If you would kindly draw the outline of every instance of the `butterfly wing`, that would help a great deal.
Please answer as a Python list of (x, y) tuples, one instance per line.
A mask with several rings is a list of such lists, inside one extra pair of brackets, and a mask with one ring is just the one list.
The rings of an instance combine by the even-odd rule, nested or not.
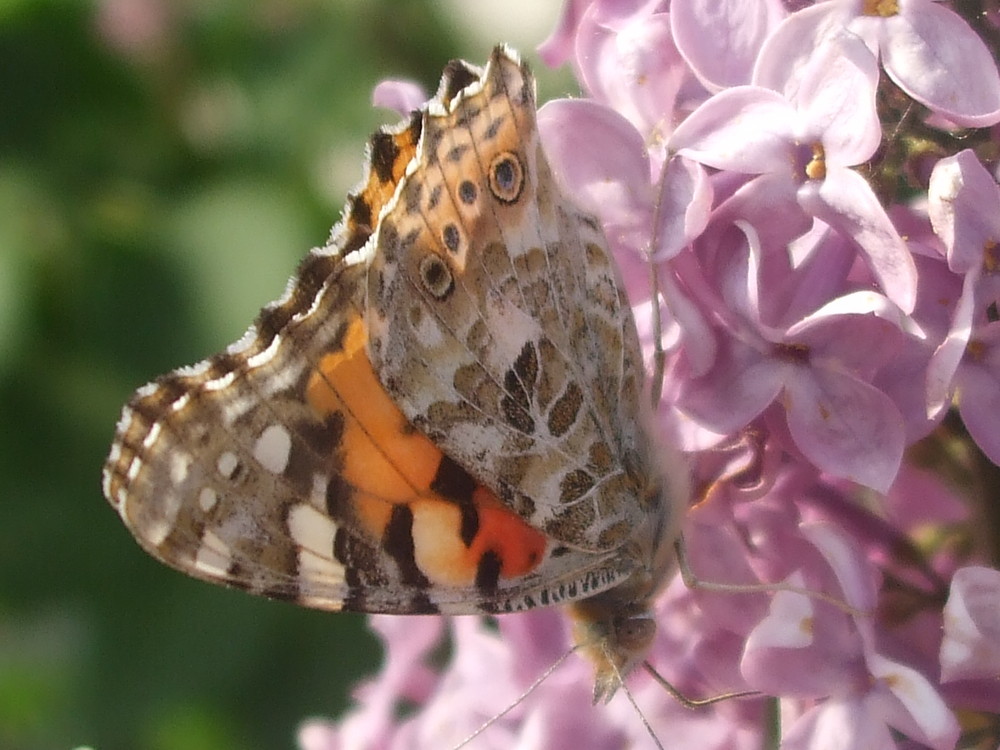
[(394, 613), (507, 611), (576, 598), (607, 588), (627, 572), (607, 557), (565, 549), (531, 526), (410, 424), (377, 380), (368, 355), (367, 284), (373, 250), (371, 234), (411, 167), (426, 116), (419, 114), (398, 128), (377, 133), (370, 144), (368, 179), (352, 197), (329, 246), (310, 253), (283, 298), (265, 308), (245, 337), (222, 353), (196, 366), (175, 371), (140, 389), (125, 407), (104, 473), (104, 492), (143, 547), (157, 558), (195, 577), (322, 609)]
[(662, 512), (648, 444), (639, 415), (642, 367), (634, 323), (599, 226), (560, 194), (543, 154), (535, 122), (533, 79), (514, 54), (498, 47), (484, 71), (470, 67), (447, 74), (423, 128), (411, 172), (378, 224), (367, 298), (372, 358), (378, 376), (408, 419), (533, 526), (574, 548), (601, 554), (619, 547), (653, 514)]

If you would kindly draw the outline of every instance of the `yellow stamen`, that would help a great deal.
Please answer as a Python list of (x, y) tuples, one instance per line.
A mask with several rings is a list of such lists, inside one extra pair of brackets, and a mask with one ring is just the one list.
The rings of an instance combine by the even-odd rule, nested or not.
[(826, 175), (825, 152), (821, 143), (816, 143), (812, 145), (812, 158), (805, 168), (805, 172), (808, 178), (816, 180), (824, 179)]
[(897, 15), (899, 11), (897, 0), (864, 0), (862, 14), (868, 16), (883, 17), (883, 18)]
[(998, 255), (998, 245), (995, 240), (990, 239), (985, 242), (983, 250), (983, 267), (986, 272), (993, 273), (1000, 271), (1000, 255)]

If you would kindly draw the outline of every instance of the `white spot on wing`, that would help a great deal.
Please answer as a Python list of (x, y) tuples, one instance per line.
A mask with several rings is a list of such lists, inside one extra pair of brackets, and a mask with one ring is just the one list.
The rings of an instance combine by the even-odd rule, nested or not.
[(218, 495), (215, 490), (209, 487), (203, 487), (198, 496), (199, 505), (203, 512), (208, 513), (214, 508), (218, 500)]
[[(112, 495), (111, 484), (111, 471), (106, 468), (102, 472), (102, 491), (105, 496), (114, 503), (115, 499)], [(114, 446), (111, 452), (114, 453)], [(111, 460), (115, 460), (113, 455)]]
[(254, 445), (254, 456), (265, 469), (275, 474), (281, 474), (287, 466), (291, 447), (291, 438), (288, 431), (282, 426), (276, 424), (268, 426), (261, 434)]
[(163, 492), (161, 503), (162, 512), (167, 521), (172, 525), (176, 520), (182, 506), (182, 498), (179, 492), (174, 489)]
[(232, 451), (226, 451), (219, 455), (216, 466), (222, 478), (231, 479), (239, 465), (238, 457)]
[(195, 567), (205, 573), (215, 576), (226, 576), (231, 560), (231, 552), (228, 546), (215, 534), (207, 529), (202, 537), (202, 542), (194, 562)]
[(178, 485), (184, 482), (187, 478), (190, 468), (192, 462), (192, 458), (190, 454), (179, 452), (173, 452), (170, 457), (170, 479), (173, 484)]
[(205, 391), (211, 391), (222, 390), (231, 385), (234, 381), (236, 376), (235, 372), (231, 371), (215, 379), (207, 381), (203, 386)]
[(310, 505), (299, 503), (289, 510), (287, 520), (289, 531), (293, 540), (298, 546), (315, 554), (330, 557), (333, 550), (333, 540), (337, 527), (331, 518)]
[(162, 519), (159, 519), (144, 527), (142, 535), (152, 544), (158, 546), (166, 539), (172, 527), (170, 523)]
[(141, 400), (156, 393), (160, 387), (156, 382), (151, 382), (137, 389), (133, 398)]
[[(289, 512), (287, 523), (292, 538), (299, 547), (299, 572), (302, 577), (317, 582), (322, 582), (322, 586), (338, 586), (344, 583), (344, 567), (333, 559), (333, 545), (337, 527), (332, 519), (309, 504), (302, 503), (294, 506)], [(331, 608), (331, 602), (326, 602), (322, 606), (327, 609)], [(304, 593), (308, 593), (309, 585), (304, 585)]]
[(184, 393), (173, 402), (170, 407), (172, 411), (179, 412), (183, 410), (190, 403), (191, 399), (190, 393)]
[(142, 462), (138, 457), (134, 457), (130, 463), (126, 473), (126, 477), (129, 483), (134, 482), (138, 475), (141, 468)]
[(160, 422), (154, 422), (150, 427), (148, 432), (143, 440), (143, 447), (147, 449), (151, 448), (158, 438), (162, 430), (162, 426)]
[(249, 367), (254, 368), (260, 367), (270, 361), (276, 354), (281, 344), (281, 335), (274, 335), (272, 340), (266, 348), (250, 357), (247, 360)]
[(121, 445), (117, 440), (112, 444), (108, 458), (106, 462), (109, 465), (117, 463), (121, 456)]
[(147, 540), (154, 546), (159, 546), (168, 536), (174, 527), (181, 505), (181, 497), (176, 491), (168, 490), (162, 493), (160, 507), (161, 513), (155, 517), (140, 516), (134, 528), (137, 535)]

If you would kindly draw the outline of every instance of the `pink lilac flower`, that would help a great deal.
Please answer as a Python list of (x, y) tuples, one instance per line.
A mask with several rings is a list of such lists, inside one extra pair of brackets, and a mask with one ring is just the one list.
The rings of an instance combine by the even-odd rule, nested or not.
[(716, 0), (688, 0), (670, 3), (670, 18), (673, 37), (680, 52), (693, 73), (707, 89), (714, 91), (749, 83), (755, 61), (763, 44), (786, 15), (784, 5), (776, 0), (746, 0), (731, 2)]
[[(787, 325), (768, 325), (757, 303), (767, 281), (780, 285), (779, 270), (766, 279), (736, 264), (731, 273), (751, 281), (747, 291), (731, 287), (723, 290), (729, 300), (746, 308), (735, 336), (725, 338), (711, 372), (690, 380), (679, 394), (679, 407), (688, 415), (722, 433), (732, 433), (746, 426), (773, 403), (784, 409), (793, 444), (818, 468), (883, 491), (888, 489), (902, 459), (904, 433), (902, 417), (890, 398), (867, 382), (873, 369), (889, 359), (903, 344), (907, 322), (885, 297), (866, 291), (848, 292), (797, 318), (780, 308), (773, 317), (788, 320)], [(752, 248), (746, 253), (750, 266), (758, 266)]]
[[(477, 748), (548, 748), (566, 743), (600, 747), (622, 747), (628, 728), (609, 721), (591, 703), (592, 692), (588, 667), (579, 660), (563, 662), (533, 693), (533, 699), (514, 705), (517, 699), (538, 676), (538, 664), (551, 665), (566, 652), (570, 640), (565, 618), (548, 609), (516, 617), (501, 618), (496, 628), (476, 618), (457, 618), (446, 621), (429, 617), (371, 617), (372, 625), (386, 647), (386, 665), (378, 679), (361, 684), (354, 693), (359, 709), (339, 725), (315, 720), (301, 727), (299, 741), (303, 750), (393, 747), (455, 747), (507, 707), (514, 706), (476, 739)], [(431, 666), (435, 650), (442, 647), (447, 634), (458, 656), (440, 673)], [(421, 710), (400, 721), (396, 717), (409, 706), (421, 706)]]
[[(666, 167), (670, 177), (661, 175), (662, 164), (653, 163), (639, 131), (615, 110), (590, 100), (551, 101), (538, 111), (538, 124), (542, 140), (550, 159), (563, 165), (558, 178), (563, 187), (573, 184), (576, 198), (580, 206), (600, 217), (611, 247), (627, 258), (624, 273), (632, 270), (632, 261), (643, 259), (648, 254), (661, 261), (672, 257), (703, 231), (708, 219), (712, 195), (705, 171), (698, 164), (682, 159), (672, 160)], [(607, 144), (607, 159), (598, 154), (587, 160), (574, 160), (573, 154), (593, 143)], [(635, 248), (644, 248), (644, 255), (635, 254)]]
[[(701, 583), (671, 580), (654, 606), (657, 632), (647, 661), (690, 699), (754, 690), (759, 697), (728, 700), (692, 712), (642, 669), (625, 680), (636, 706), (620, 691), (607, 705), (591, 706), (589, 666), (574, 654), (566, 616), (547, 609), (488, 621), (371, 618), (387, 649), (382, 672), (355, 690), (355, 706), (341, 722), (317, 721), (302, 726), (302, 749), (450, 747), (490, 723), (469, 745), (475, 748), (761, 747), (766, 738), (784, 748), (949, 748), (1000, 745), (1000, 573), (991, 565), (988, 508), (999, 502), (983, 467), (1000, 461), (1000, 196), (996, 178), (998, 130), (955, 130), (1000, 124), (1000, 74), (982, 35), (996, 34), (995, 17), (924, 0), (832, 0), (816, 3), (625, 0), (571, 0), (540, 54), (548, 64), (570, 63), (586, 97), (546, 103), (537, 113), (542, 145), (564, 191), (602, 223), (629, 293), (650, 375), (664, 376), (652, 426), (686, 452), (694, 490), (682, 529), (687, 562)], [(380, 88), (376, 101), (405, 111), (420, 100), (416, 90), (393, 84)], [(446, 641), (451, 658), (437, 663)]]
[(741, 188), (740, 203), (762, 205), (781, 216), (801, 213), (824, 222), (856, 242), (865, 259), (890, 298), (906, 312), (912, 311), (916, 287), (915, 268), (902, 240), (869, 185), (851, 168), (872, 157), (879, 143), (880, 131), (875, 106), (876, 60), (855, 37), (845, 36), (832, 39), (811, 59), (793, 101), (764, 87), (736, 87), (719, 93), (696, 110), (676, 130), (669, 144), (674, 150), (709, 166), (738, 173), (763, 175)]
[(428, 97), (422, 86), (410, 81), (400, 80), (386, 80), (378, 84), (375, 88), (372, 95), (372, 104), (377, 107), (383, 107), (394, 111), (405, 117), (410, 112), (418, 109)]
[[(779, 592), (773, 597), (770, 613), (747, 638), (742, 667), (751, 684), (758, 684), (769, 692), (805, 698), (827, 698), (821, 703), (806, 710), (788, 729), (785, 746), (794, 747), (814, 746), (814, 738), (822, 737), (829, 747), (886, 747), (894, 728), (932, 748), (953, 748), (959, 734), (959, 725), (932, 683), (917, 670), (879, 654), (872, 618), (848, 615), (825, 602), (815, 602), (800, 593)], [(825, 525), (802, 525), (802, 539), (810, 541), (829, 564), (846, 601), (866, 613), (874, 606), (876, 594), (872, 572), (858, 549), (835, 528)]]
[(990, 416), (990, 410), (1000, 406), (1000, 351), (997, 347), (1000, 330), (991, 308), (1000, 297), (1000, 276), (997, 261), (1000, 250), (1000, 187), (971, 151), (963, 150), (957, 154), (940, 160), (931, 175), (928, 198), (930, 219), (946, 250), (949, 270), (963, 278), (962, 292), (955, 303), (952, 325), (947, 337), (935, 354), (929, 369), (930, 409), (944, 409), (952, 392), (958, 392), (958, 409), (967, 428), (982, 450), (995, 462), (1000, 461), (1000, 428)]
[(972, 566), (957, 570), (952, 580), (950, 595), (944, 610), (944, 635), (941, 646), (942, 680), (949, 681), (968, 679), (995, 680), (1000, 674), (1000, 610), (996, 605), (1000, 598), (1000, 571), (983, 567)]
[(756, 62), (754, 79), (758, 84), (780, 90), (794, 89), (800, 72), (825, 41), (846, 31), (858, 37), (879, 58), (887, 75), (911, 98), (956, 124), (969, 127), (984, 127), (1000, 122), (1000, 79), (993, 56), (978, 34), (955, 12), (932, 0), (828, 0), (803, 9), (787, 17), (765, 43)]
[[(683, 60), (673, 42), (668, 14), (662, 13), (630, 13), (612, 12), (595, 13), (599, 6), (593, 6), (583, 16), (579, 25), (573, 59), (576, 75), (593, 101), (608, 105), (634, 124), (648, 142), (663, 141), (669, 134), (673, 109), (686, 73)], [(653, 11), (653, 6), (647, 5), (645, 10)]]

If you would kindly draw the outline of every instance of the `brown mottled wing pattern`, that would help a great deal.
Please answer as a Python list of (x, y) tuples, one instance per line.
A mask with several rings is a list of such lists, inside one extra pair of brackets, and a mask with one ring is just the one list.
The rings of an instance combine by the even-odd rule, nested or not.
[(468, 85), (456, 91), (443, 86), (424, 129), (409, 179), (377, 228), (367, 299), (373, 363), (380, 378), (407, 418), (534, 526), (573, 548), (601, 552), (619, 548), (650, 515), (661, 512), (648, 447), (638, 412), (643, 371), (633, 321), (599, 226), (561, 195), (548, 168), (536, 128), (533, 80), (523, 65), (499, 49), (483, 71), (466, 66)]

